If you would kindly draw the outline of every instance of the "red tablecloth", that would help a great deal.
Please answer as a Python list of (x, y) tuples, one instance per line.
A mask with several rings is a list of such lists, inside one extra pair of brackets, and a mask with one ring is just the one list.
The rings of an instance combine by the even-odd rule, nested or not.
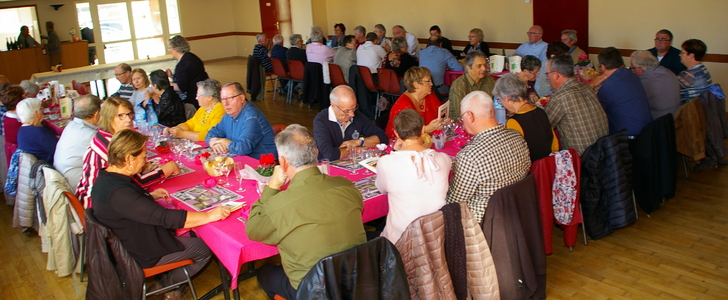
[[(237, 280), (241, 266), (248, 262), (273, 256), (278, 254), (277, 247), (249, 240), (245, 233), (245, 224), (237, 218), (246, 215), (252, 205), (259, 197), (255, 187), (255, 182), (251, 180), (243, 180), (243, 187), (247, 190), (239, 194), (245, 197), (238, 201), (247, 203), (247, 206), (231, 214), (227, 219), (194, 228), (193, 231), (203, 240), (222, 263), (232, 276), (231, 289), (235, 289), (237, 285)], [(180, 176), (171, 178), (151, 189), (166, 188), (170, 194), (194, 186), (209, 176), (201, 166), (183, 158), (183, 163), (196, 171)], [(388, 202), (385, 194), (371, 199), (364, 201), (363, 221), (367, 222), (385, 216), (388, 211)], [(349, 175), (350, 171), (330, 166), (330, 176), (341, 176), (354, 181), (375, 175), (374, 174), (364, 175), (361, 170), (359, 175)], [(258, 164), (258, 160), (245, 156), (236, 156), (234, 160), (243, 162), (255, 168)], [(194, 209), (173, 198), (173, 204), (175, 208), (190, 210)], [(232, 175), (229, 181), (234, 185), (228, 189), (235, 191), (239, 186)]]

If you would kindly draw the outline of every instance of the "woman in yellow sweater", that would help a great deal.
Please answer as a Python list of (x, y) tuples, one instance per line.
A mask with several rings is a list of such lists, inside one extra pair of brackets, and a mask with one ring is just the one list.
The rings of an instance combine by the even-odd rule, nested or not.
[(203, 141), (209, 130), (220, 122), (225, 113), (225, 111), (220, 102), (220, 84), (217, 80), (211, 79), (207, 79), (197, 83), (197, 93), (196, 98), (200, 107), (192, 118), (174, 127), (165, 128), (164, 134), (172, 135), (175, 138), (183, 138), (195, 141)]

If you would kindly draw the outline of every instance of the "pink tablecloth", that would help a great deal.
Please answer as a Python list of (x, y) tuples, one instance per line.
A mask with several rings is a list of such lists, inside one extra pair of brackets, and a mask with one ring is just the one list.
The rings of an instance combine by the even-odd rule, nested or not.
[[(249, 240), (245, 233), (245, 224), (237, 219), (249, 210), (252, 205), (259, 197), (255, 187), (255, 182), (251, 180), (243, 180), (243, 187), (247, 190), (239, 194), (245, 197), (239, 201), (247, 203), (247, 206), (233, 213), (227, 219), (194, 228), (193, 230), (208, 246), (232, 276), (231, 289), (237, 288), (237, 280), (241, 266), (248, 262), (263, 259), (278, 254), (277, 247)], [(184, 159), (185, 165), (195, 170), (194, 172), (171, 178), (153, 188), (166, 188), (170, 194), (196, 185), (209, 176), (201, 165), (197, 165), (188, 160)], [(388, 211), (387, 197), (383, 195), (364, 201), (363, 221), (367, 222), (385, 216)], [(343, 176), (351, 180), (358, 180), (374, 175), (349, 175), (350, 172), (332, 166), (329, 173), (333, 176)], [(258, 167), (258, 160), (245, 156), (234, 157), (235, 161), (241, 161), (253, 167)], [(172, 200), (176, 207), (180, 209), (194, 210), (186, 205), (176, 200)], [(236, 190), (239, 186), (232, 175), (230, 181), (233, 185), (229, 190)]]

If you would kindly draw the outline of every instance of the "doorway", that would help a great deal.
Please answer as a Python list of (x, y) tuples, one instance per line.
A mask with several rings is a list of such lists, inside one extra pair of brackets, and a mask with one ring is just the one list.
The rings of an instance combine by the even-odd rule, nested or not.
[(262, 32), (266, 34), (267, 38), (272, 39), (277, 34), (281, 34), (284, 38), (284, 44), (288, 44), (288, 38), (292, 33), (292, 28), (290, 4), (290, 0), (259, 0)]

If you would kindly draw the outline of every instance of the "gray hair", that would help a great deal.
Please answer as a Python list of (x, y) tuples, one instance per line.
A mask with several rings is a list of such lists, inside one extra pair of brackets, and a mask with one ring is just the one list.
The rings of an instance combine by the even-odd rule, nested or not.
[(527, 89), (528, 87), (525, 82), (524, 82), (514, 74), (509, 73), (503, 76), (498, 80), (496, 81), (495, 86), (492, 92), (494, 97), (498, 97), (501, 101), (505, 101), (506, 97), (509, 97), (510, 101), (516, 102), (525, 101), (527, 94)]
[(274, 44), (279, 44), (279, 45), (283, 43), (283, 39), (282, 35), (278, 34), (276, 34), (273, 38), (272, 40)]
[(355, 93), (353, 89), (349, 86), (345, 85), (339, 85), (332, 90), (329, 96), (330, 103), (335, 104), (333, 105), (338, 105), (341, 99), (341, 95), (344, 91), (342, 90), (347, 90), (351, 92), (353, 96)]
[(298, 124), (292, 124), (288, 126), (275, 137), (275, 142), (279, 157), (285, 157), (291, 166), (296, 169), (306, 166), (315, 165), (317, 162), (317, 158), (318, 154), (316, 142), (312, 133), (306, 128)]
[(313, 42), (321, 42), (323, 38), (323, 34), (321, 29), (320, 26), (312, 26), (311, 29), (310, 40)]
[(373, 27), (376, 29), (378, 29), (385, 33), (386, 36), (386, 31), (387, 31), (384, 25), (382, 24), (377, 24)]
[(479, 118), (490, 119), (494, 118), (494, 104), (492, 99), (486, 92), (482, 91), (473, 91), (465, 96), (462, 100), (460, 108), (462, 112), (467, 111), (471, 111), (473, 115)]
[(540, 59), (532, 55), (527, 55), (522, 59), (521, 64), (521, 69), (523, 70), (534, 71), (537, 67), (542, 67)]
[(18, 103), (16, 106), (16, 114), (22, 123), (28, 123), (33, 120), (35, 116), (35, 112), (40, 111), (41, 109), (41, 100), (34, 98), (26, 98)]
[(74, 101), (73, 105), (74, 107), (74, 117), (81, 119), (87, 119), (93, 116), (96, 112), (100, 111), (101, 104), (101, 100), (96, 96), (92, 94), (88, 94), (82, 96)]
[(569, 55), (561, 55), (548, 59), (551, 64), (550, 69), (551, 67), (551, 72), (556, 72), (568, 78), (574, 77), (574, 65), (572, 57)]
[(36, 95), (37, 95), (40, 90), (40, 86), (37, 84), (29, 80), (24, 80), (18, 85), (23, 88), (26, 94), (35, 96)]
[(563, 34), (567, 34), (569, 39), (575, 43), (577, 42), (577, 31), (575, 30), (564, 30), (560, 33), (563, 35)]
[(204, 95), (211, 96), (216, 101), (220, 102), (220, 95), (221, 87), (219, 81), (209, 78), (202, 81), (197, 82), (197, 86), (199, 91)]
[(298, 42), (303, 40), (301, 34), (293, 34), (289, 37), (289, 41), (291, 45), (295, 45)]
[(364, 26), (360, 25), (359, 25), (355, 27), (354, 30), (355, 31), (360, 32), (358, 33), (365, 34), (366, 32), (366, 30)]
[(485, 60), (486, 56), (482, 51), (478, 50), (470, 50), (466, 56), (465, 63), (465, 64), (468, 68), (472, 68), (475, 58), (479, 57), (484, 58)]
[(226, 88), (230, 86), (234, 86), (237, 94), (240, 94), (245, 95), (246, 92), (241, 83), (237, 82), (228, 82), (224, 84), (223, 84), (220, 89), (222, 89)]
[(648, 51), (644, 50), (639, 50), (633, 52), (630, 57), (632, 63), (635, 67), (639, 67), (644, 70), (654, 68), (659, 66), (659, 62), (655, 56)]
[(259, 43), (265, 39), (266, 35), (265, 33), (260, 33), (256, 35), (256, 41)]
[(176, 35), (169, 39), (169, 48), (173, 49), (178, 52), (182, 53), (186, 53), (190, 51), (190, 47), (188, 42), (185, 38), (180, 35)]
[(393, 52), (394, 51), (398, 51), (403, 48), (408, 48), (408, 46), (407, 42), (405, 38), (400, 36), (398, 36), (393, 38), (391, 43)]
[(392, 27), (394, 28), (398, 28), (406, 32), (406, 29), (401, 25), (396, 25)]

